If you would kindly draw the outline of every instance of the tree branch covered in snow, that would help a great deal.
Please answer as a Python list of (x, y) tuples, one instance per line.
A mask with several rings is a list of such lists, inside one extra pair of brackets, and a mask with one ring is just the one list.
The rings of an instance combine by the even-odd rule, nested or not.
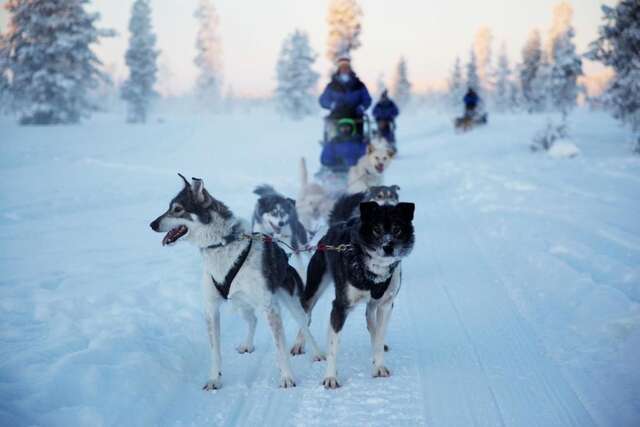
[(349, 54), (351, 51), (360, 47), (360, 42), (359, 38), (361, 31), (361, 24), (362, 10), (356, 0), (331, 0), (327, 20), (329, 27), (329, 32), (327, 46), (327, 56), (330, 61), (335, 62), (338, 56), (342, 54)]
[(194, 15), (199, 22), (199, 28), (197, 34), (196, 44), (197, 54), (194, 61), (199, 71), (196, 83), (196, 93), (203, 105), (213, 109), (219, 106), (221, 99), (222, 71), (222, 50), (221, 43), (218, 36), (219, 18), (213, 5), (210, 0), (199, 0), (198, 6)]

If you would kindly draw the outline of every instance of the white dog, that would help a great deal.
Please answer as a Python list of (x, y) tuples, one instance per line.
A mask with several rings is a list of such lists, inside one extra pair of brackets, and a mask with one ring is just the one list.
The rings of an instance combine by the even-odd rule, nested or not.
[(370, 187), (383, 185), (383, 175), (390, 162), (394, 156), (394, 150), (384, 138), (377, 136), (371, 142), (368, 146), (366, 154), (349, 170), (347, 193), (350, 194), (367, 191)]
[(325, 189), (320, 185), (316, 183), (308, 181), (308, 174), (305, 159), (301, 158), (300, 168), (301, 178), (301, 186), (296, 203), (296, 208), (299, 219), (312, 237), (317, 230), (324, 226), (333, 206), (333, 201)]

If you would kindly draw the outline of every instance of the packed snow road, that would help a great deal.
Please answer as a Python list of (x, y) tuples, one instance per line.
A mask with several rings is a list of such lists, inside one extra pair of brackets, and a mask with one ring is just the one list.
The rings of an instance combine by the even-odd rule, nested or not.
[[(575, 159), (555, 159), (528, 151), (529, 140), (543, 119), (524, 115), (497, 117), (486, 127), (464, 135), (453, 134), (449, 117), (424, 113), (400, 120), (399, 155), (385, 180), (400, 185), (402, 199), (416, 202), (416, 249), (403, 265), (404, 281), (389, 329), (388, 379), (371, 379), (370, 347), (362, 307), (346, 321), (338, 363), (343, 388), (329, 392), (320, 385), (325, 367), (303, 355), (291, 361), (298, 387), (279, 390), (274, 348), (265, 320), (259, 319), (255, 353), (241, 355), (232, 350), (244, 338), (245, 324), (229, 306), (222, 313), (223, 389), (208, 394), (200, 389), (207, 376), (209, 354), (199, 287), (200, 258), (196, 249), (186, 244), (164, 249), (147, 224), (164, 210), (181, 185), (175, 173), (204, 177), (207, 189), (240, 216), (249, 217), (256, 197), (250, 191), (264, 181), (295, 197), (298, 187), (297, 159), (304, 154), (313, 166), (318, 154), (319, 119), (294, 124), (265, 113), (216, 117), (173, 117), (145, 126), (125, 126), (121, 117), (103, 116), (76, 127), (22, 128), (5, 121), (0, 124), (0, 319), (0, 425), (230, 425), (631, 426), (640, 422), (640, 374), (636, 366), (640, 347), (640, 161), (628, 154), (625, 131), (605, 115), (579, 111), (572, 118), (573, 139), (583, 153)], [(330, 300), (327, 295), (315, 310), (312, 330), (324, 347)], [(296, 327), (287, 318), (287, 339), (291, 344)]]

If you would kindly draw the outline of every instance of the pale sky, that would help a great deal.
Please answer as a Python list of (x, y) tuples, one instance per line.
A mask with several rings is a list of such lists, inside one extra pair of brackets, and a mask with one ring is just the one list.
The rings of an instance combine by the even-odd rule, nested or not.
[[(552, 10), (559, 0), (360, 0), (363, 16), (362, 47), (352, 54), (355, 71), (373, 89), (381, 72), (389, 81), (401, 54), (407, 58), (410, 79), (416, 89), (421, 90), (431, 85), (440, 85), (447, 77), (457, 54), (466, 62), (476, 31), (483, 26), (491, 27), (494, 37), (493, 51), (496, 55), (501, 43), (506, 41), (511, 61), (520, 60), (520, 51), (531, 29), (537, 28), (546, 34), (551, 24)], [(312, 46), (320, 56), (315, 68), (322, 74), (321, 84), (326, 83), (326, 73), (330, 66), (324, 56), (327, 29), (326, 20), (328, 0), (212, 0), (220, 17), (220, 36), (223, 44), (224, 86), (241, 95), (268, 95), (275, 87), (275, 66), (282, 39), (297, 27), (309, 33)], [(161, 56), (160, 61), (170, 72), (170, 79), (161, 82), (163, 87), (177, 94), (186, 92), (193, 86), (196, 70), (193, 64), (196, 22), (192, 15), (198, 0), (151, 0), (154, 24)], [(111, 68), (120, 79), (127, 75), (124, 59), (128, 36), (127, 24), (133, 0), (91, 0), (90, 9), (102, 13), (101, 26), (114, 29), (120, 34), (116, 38), (103, 40), (96, 49), (103, 63)], [(582, 52), (596, 36), (601, 17), (600, 4), (614, 4), (616, 0), (573, 0), (577, 51)], [(4, 31), (8, 14), (3, 8), (0, 12), (0, 28)], [(586, 72), (598, 69), (587, 63)], [(3, 7), (8, 1), (0, 0)]]

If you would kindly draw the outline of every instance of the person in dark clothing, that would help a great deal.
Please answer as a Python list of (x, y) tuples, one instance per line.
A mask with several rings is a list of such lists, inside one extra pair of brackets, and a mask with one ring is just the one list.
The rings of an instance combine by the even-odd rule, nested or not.
[(465, 116), (474, 116), (476, 108), (480, 101), (478, 94), (473, 90), (470, 86), (463, 99), (465, 106)]
[(395, 136), (394, 132), (395, 126), (395, 119), (399, 114), (399, 110), (397, 106), (388, 96), (386, 88), (382, 93), (380, 99), (375, 105), (372, 113), (374, 118), (376, 121), (379, 134), (385, 138), (390, 143), (395, 143)]
[(338, 69), (333, 75), (331, 80), (327, 85), (320, 97), (319, 102), (322, 107), (331, 111), (329, 118), (336, 119), (347, 118), (358, 119), (362, 118), (366, 110), (370, 107), (372, 100), (366, 87), (363, 83), (352, 70), (350, 60), (348, 56), (344, 55), (338, 59)]
[(324, 145), (321, 157), (321, 164), (335, 170), (342, 170), (346, 171), (349, 167), (354, 166), (357, 162), (366, 152), (366, 146), (361, 136), (357, 134), (355, 120), (350, 118), (342, 118), (337, 121), (337, 132), (336, 136), (332, 138), (330, 142)]

